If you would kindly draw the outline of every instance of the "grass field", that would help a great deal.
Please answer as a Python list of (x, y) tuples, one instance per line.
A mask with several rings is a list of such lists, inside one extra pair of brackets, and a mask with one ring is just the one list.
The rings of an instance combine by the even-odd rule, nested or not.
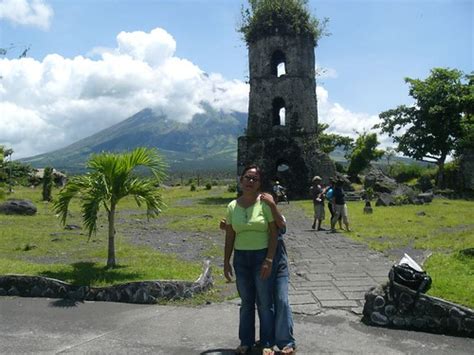
[[(107, 222), (105, 216), (101, 215), (97, 234), (89, 238), (82, 230), (65, 230), (52, 210), (51, 203), (41, 201), (41, 191), (24, 188), (19, 188), (14, 194), (7, 197), (30, 199), (39, 208), (35, 216), (12, 216), (0, 215), (0, 274), (18, 274), (41, 275), (52, 277), (76, 284), (102, 286), (136, 280), (176, 279), (195, 280), (201, 272), (201, 264), (183, 261), (177, 257), (148, 248), (134, 245), (126, 242), (118, 229), (116, 239), (116, 255), (119, 266), (111, 271), (105, 268), (107, 253)], [(70, 224), (81, 225), (79, 206), (76, 201), (71, 204), (71, 215), (66, 222)], [(132, 199), (119, 204), (119, 210), (133, 208)], [(145, 211), (138, 217), (145, 219)]]
[[(98, 233), (90, 238), (80, 230), (65, 230), (52, 210), (50, 203), (42, 202), (40, 189), (19, 188), (14, 194), (6, 197), (24, 198), (32, 200), (38, 208), (38, 214), (29, 217), (0, 215), (0, 274), (12, 273), (49, 276), (77, 284), (100, 286), (139, 280), (174, 279), (195, 280), (201, 272), (201, 263), (185, 262), (178, 256), (160, 252), (149, 247), (133, 245), (125, 239), (117, 227), (116, 244), (118, 267), (112, 270), (105, 269), (107, 222), (103, 214), (100, 218)], [(388, 253), (392, 250), (421, 250), (433, 253), (423, 265), (434, 280), (429, 294), (450, 300), (474, 308), (474, 258), (461, 255), (460, 250), (474, 247), (474, 202), (458, 200), (435, 199), (431, 204), (419, 206), (375, 207), (372, 215), (363, 214), (363, 202), (352, 202), (348, 203), (352, 231), (343, 235), (361, 242), (376, 250)], [(163, 197), (167, 206), (158, 218), (163, 220), (164, 228), (179, 231), (215, 232), (219, 221), (225, 212), (225, 206), (236, 194), (226, 192), (226, 187), (218, 186), (206, 191), (202, 187), (192, 193), (188, 187), (163, 188)], [(191, 302), (217, 301), (227, 297), (223, 291), (226, 287), (220, 268), (214, 268), (215, 289)], [(120, 203), (118, 211), (129, 211), (123, 215), (125, 219), (129, 218), (146, 220), (145, 210), (138, 210), (131, 198)], [(81, 225), (79, 206), (76, 200), (71, 207), (71, 216), (66, 223)], [(312, 216), (312, 206), (310, 200), (294, 202)], [(223, 251), (214, 245), (205, 252), (221, 259)]]
[[(424, 267), (433, 279), (432, 287), (428, 293), (432, 295), (456, 302), (474, 308), (474, 258), (461, 255), (460, 250), (474, 248), (474, 202), (462, 200), (435, 199), (432, 203), (424, 205), (410, 205), (386, 207), (373, 207), (373, 214), (363, 214), (364, 202), (348, 202), (349, 218), (352, 232), (343, 232), (348, 237), (366, 244), (373, 249), (388, 253), (392, 250), (415, 250), (431, 252), (431, 255), (425, 263)], [(299, 201), (299, 205), (304, 208), (308, 216), (312, 216), (312, 205), (310, 201)]]

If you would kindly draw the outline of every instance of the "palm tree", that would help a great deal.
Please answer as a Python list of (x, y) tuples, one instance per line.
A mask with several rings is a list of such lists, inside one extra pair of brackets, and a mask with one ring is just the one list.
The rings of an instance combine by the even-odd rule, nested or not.
[[(84, 224), (88, 231), (90, 237), (97, 229), (98, 212), (101, 206), (106, 209), (108, 221), (108, 252), (107, 267), (116, 267), (115, 250), (115, 214), (118, 202), (126, 196), (133, 196), (139, 208), (144, 203), (146, 204), (148, 217), (153, 217), (159, 214), (164, 204), (161, 199), (161, 195), (156, 186), (164, 179), (166, 166), (162, 158), (155, 149), (141, 147), (129, 152), (120, 154), (104, 153), (93, 155), (87, 163), (90, 172), (85, 175), (73, 177), (59, 193), (58, 199), (54, 203), (54, 210), (58, 213), (62, 223), (65, 224), (71, 199), (77, 196), (81, 198), (81, 211)], [(152, 178), (138, 177), (135, 173), (140, 166), (148, 169), (154, 174)]]

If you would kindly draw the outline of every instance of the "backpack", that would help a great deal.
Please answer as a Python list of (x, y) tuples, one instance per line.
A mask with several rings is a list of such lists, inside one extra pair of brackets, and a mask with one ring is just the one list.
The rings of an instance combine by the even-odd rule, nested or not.
[(393, 284), (394, 282), (409, 288), (412, 290), (417, 292), (417, 297), (420, 293), (424, 293), (430, 289), (432, 282), (431, 277), (424, 271), (419, 271), (413, 268), (407, 264), (403, 263), (404, 264), (393, 265), (389, 273), (390, 287), (393, 288)]

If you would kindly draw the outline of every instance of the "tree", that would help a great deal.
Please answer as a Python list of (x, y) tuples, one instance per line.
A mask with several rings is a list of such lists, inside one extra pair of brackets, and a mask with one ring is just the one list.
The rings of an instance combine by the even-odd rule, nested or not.
[(378, 160), (384, 155), (384, 151), (376, 148), (379, 144), (376, 133), (362, 132), (358, 137), (355, 142), (354, 146), (351, 152), (346, 155), (346, 157), (349, 161), (348, 173), (351, 177), (355, 178), (360, 172), (369, 166), (371, 161)]
[(53, 168), (49, 167), (45, 167), (43, 175), (42, 188), (42, 197), (43, 201), (51, 201), (52, 197), (53, 177)]
[(327, 133), (325, 132), (329, 125), (324, 123), (318, 123), (318, 140), (320, 148), (324, 153), (328, 154), (334, 151), (338, 147), (342, 147), (345, 152), (349, 151), (352, 147), (354, 140), (348, 136), (344, 136), (336, 134)]
[[(117, 205), (121, 199), (127, 196), (133, 196), (139, 208), (144, 203), (146, 204), (148, 217), (154, 217), (159, 214), (163, 205), (161, 195), (156, 186), (164, 179), (166, 164), (156, 150), (141, 147), (127, 153), (118, 154), (110, 153), (103, 153), (92, 156), (86, 165), (91, 171), (85, 175), (73, 177), (59, 193), (58, 199), (54, 203), (54, 209), (58, 213), (62, 223), (65, 224), (71, 199), (77, 196), (81, 197), (81, 210), (84, 224), (88, 231), (90, 237), (97, 229), (98, 212), (102, 205), (106, 211), (108, 222), (108, 252), (107, 267), (116, 267), (115, 248), (115, 216)], [(149, 170), (152, 174), (151, 178), (140, 177), (136, 174), (137, 168)]]
[(405, 78), (405, 82), (410, 86), (409, 93), (415, 100), (415, 104), (409, 107), (404, 105), (398, 106), (397, 108), (382, 112), (379, 116), (382, 121), (373, 128), (380, 128), (382, 133), (387, 133), (397, 145), (397, 151), (417, 160), (435, 163), (438, 167), (437, 186), (441, 187), (443, 183), (444, 165), (447, 157), (455, 151), (468, 130), (462, 126), (463, 119), (472, 109), (474, 102), (472, 91), (473, 87), (472, 75), (468, 84), (463, 82), (464, 74), (457, 69), (434, 68), (425, 80)]

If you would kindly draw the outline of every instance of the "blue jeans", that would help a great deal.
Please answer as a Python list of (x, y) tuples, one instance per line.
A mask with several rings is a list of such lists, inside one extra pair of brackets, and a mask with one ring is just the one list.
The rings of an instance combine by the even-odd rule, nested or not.
[(283, 239), (279, 239), (274, 260), (276, 270), (274, 270), (275, 274), (274, 295), (273, 293), (275, 309), (275, 343), (281, 350), (286, 346), (296, 347), (295, 340), (293, 333), (293, 322), (292, 313), (288, 298), (289, 271), (288, 266), (288, 257), (285, 245)]
[(265, 280), (260, 279), (260, 270), (267, 253), (267, 248), (260, 250), (235, 250), (234, 255), (233, 264), (235, 272), (237, 289), (241, 300), (239, 330), (239, 337), (241, 345), (250, 346), (254, 345), (255, 341), (255, 303), (257, 306), (260, 323), (260, 340), (262, 345), (266, 347), (273, 346), (274, 342), (274, 313), (272, 291), (273, 293), (273, 278), (270, 277)]

